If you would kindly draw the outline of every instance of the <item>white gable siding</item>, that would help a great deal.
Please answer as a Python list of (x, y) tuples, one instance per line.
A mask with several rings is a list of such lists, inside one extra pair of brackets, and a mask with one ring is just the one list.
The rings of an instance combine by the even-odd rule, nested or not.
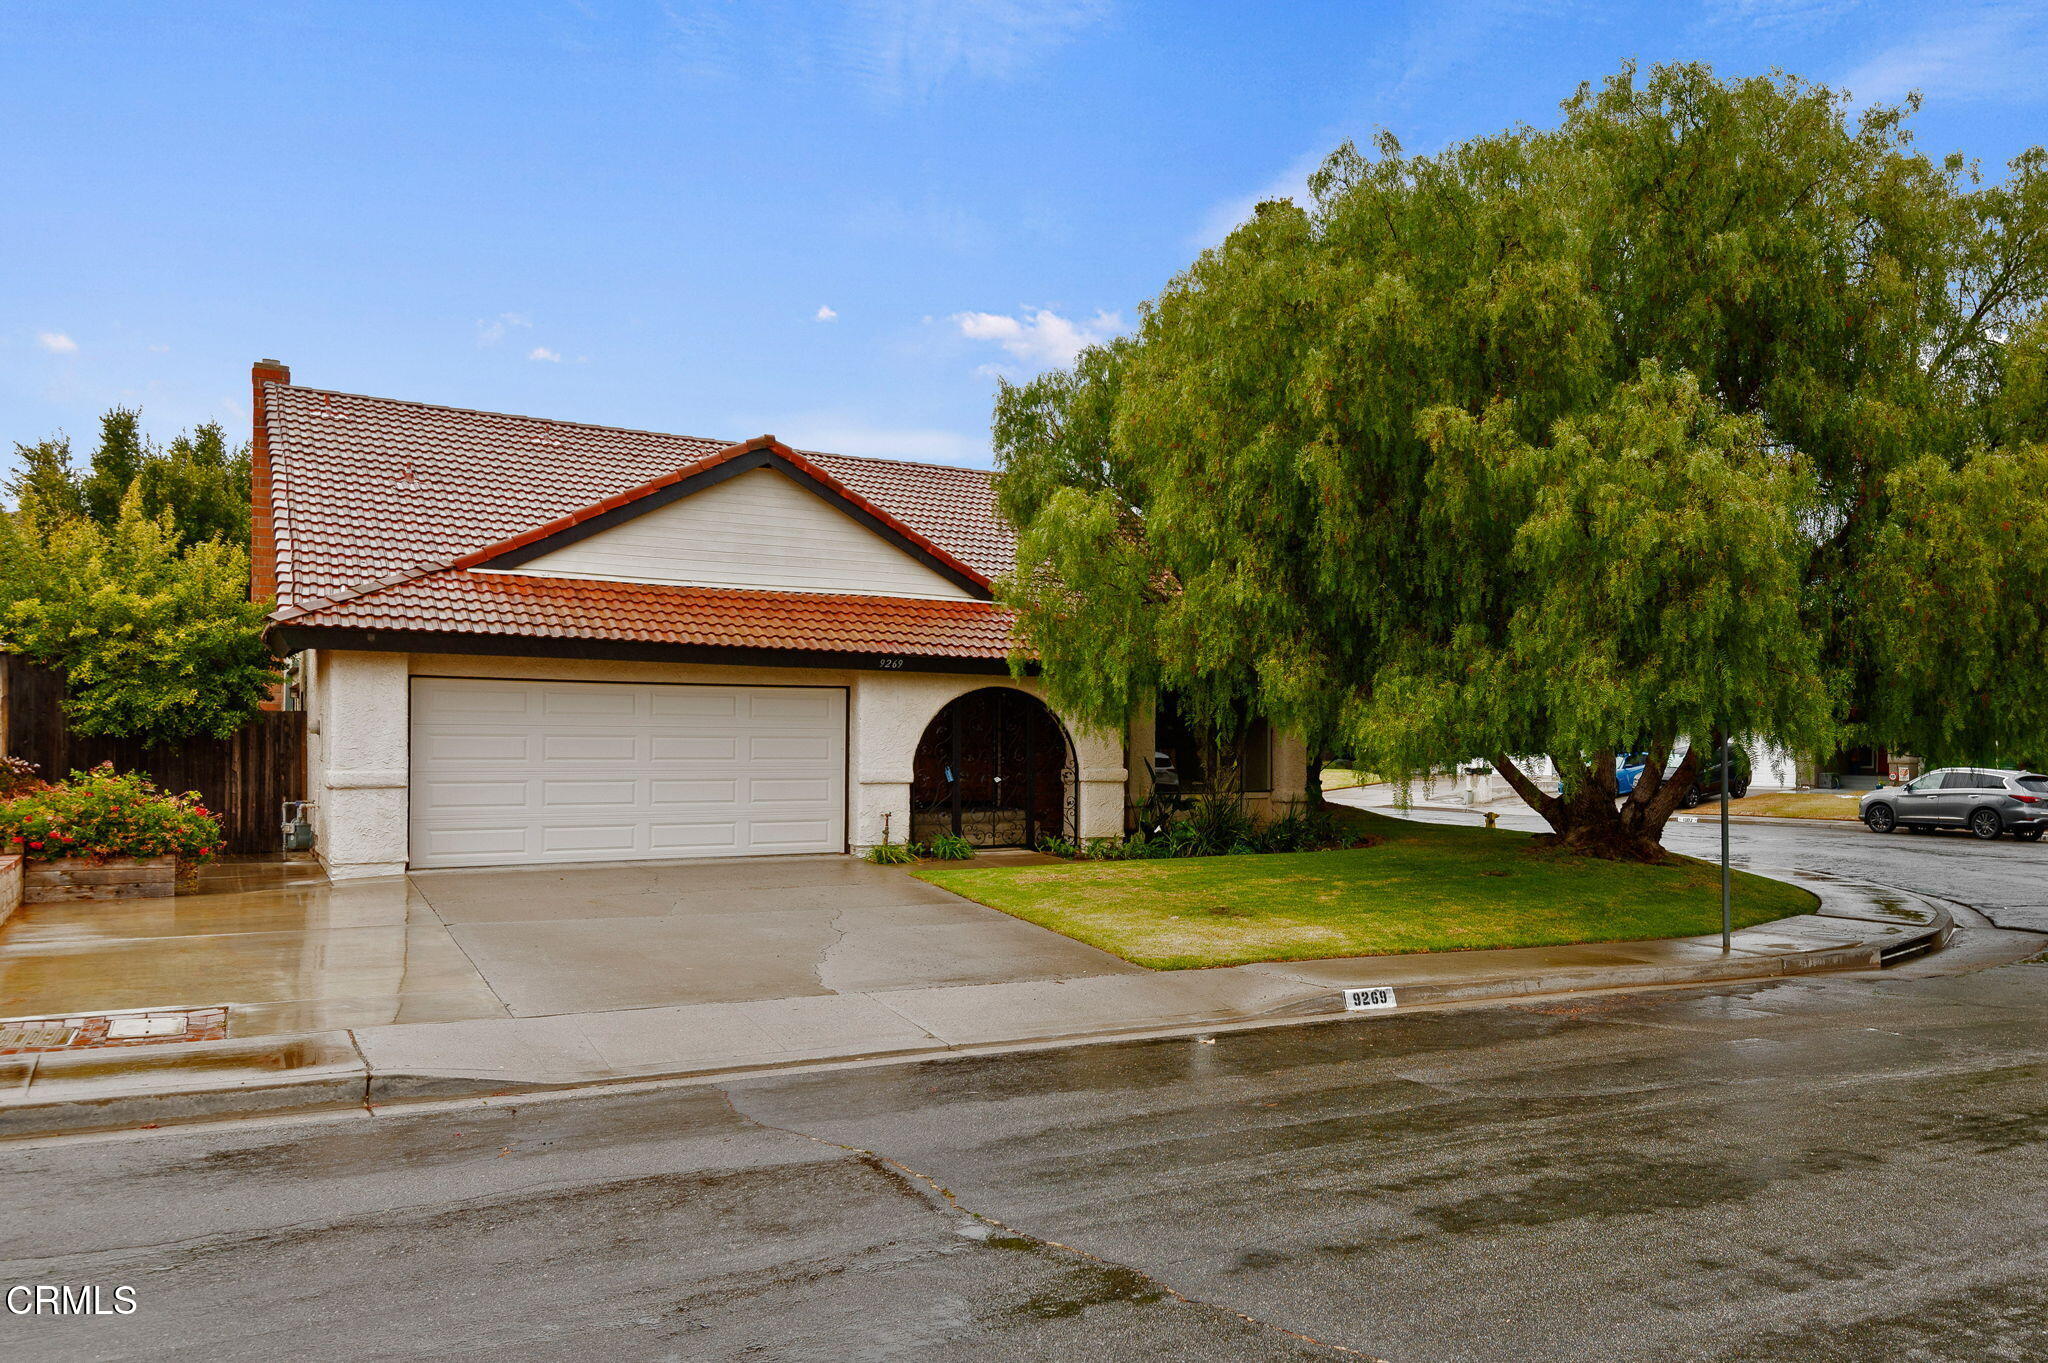
[(506, 571), (521, 574), (721, 587), (942, 599), (971, 599), (973, 595), (777, 471), (757, 468)]

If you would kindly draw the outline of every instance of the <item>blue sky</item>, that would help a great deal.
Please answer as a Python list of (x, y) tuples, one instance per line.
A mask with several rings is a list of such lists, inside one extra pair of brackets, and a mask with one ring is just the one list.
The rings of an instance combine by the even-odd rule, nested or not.
[(1733, 74), (1783, 67), (1878, 100), (1922, 90), (1921, 142), (1981, 158), (1989, 172), (2048, 133), (2048, 0), (1943, 5), (1807, 0), (1578, 4), (1555, 0), (1260, 4), (1094, 0), (501, 0), (467, 3), (256, 4), (0, 0), (0, 449), (62, 428), (83, 439), (109, 403), (139, 403), (159, 436), (212, 416), (246, 431), (248, 362), (273, 354), (304, 384), (733, 439), (768, 430), (808, 448), (984, 464), (994, 375), (1030, 373), (1131, 322), (1135, 307), (1260, 198), (1294, 192), (1321, 154), (1385, 126), (1415, 150), (1553, 115), (1559, 99), (1628, 60), (1704, 59)]

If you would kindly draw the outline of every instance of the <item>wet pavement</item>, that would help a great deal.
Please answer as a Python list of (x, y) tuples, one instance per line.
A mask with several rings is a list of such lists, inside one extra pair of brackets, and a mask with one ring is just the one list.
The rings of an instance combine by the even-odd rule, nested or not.
[(910, 878), (848, 857), (790, 857), (671, 864), (432, 873), (330, 885), (309, 863), (243, 862), (208, 868), (199, 893), (169, 899), (23, 906), (0, 933), (0, 1017), (229, 1004), (229, 1036), (246, 1037), (337, 1029), (795, 998), (880, 990), (1145, 973), (1122, 960)]
[[(2048, 1356), (2048, 964), (1991, 965), (2048, 941), (1987, 928), (1968, 905), (2017, 928), (2047, 900), (2043, 846), (1746, 824), (1733, 831), (1739, 855), (1877, 880), (1952, 901), (1971, 925), (1948, 951), (1883, 972), (1636, 994), (1614, 993), (1239, 1032), (818, 1071), (711, 1084), (11, 1143), (0, 1198), (0, 1278), (136, 1289), (134, 1316), (56, 1320), (0, 1315), (0, 1359), (479, 1357), (727, 1360), (1044, 1359), (1716, 1360), (1725, 1363), (2030, 1360)], [(1686, 824), (1668, 842), (1704, 854), (1719, 829)]]
[(1021, 1359), (1743, 1360), (1752, 1363), (2034, 1359), (2048, 1352), (2048, 1162), (2048, 965), (2013, 965), (1953, 977), (1933, 958), (1884, 974), (1509, 1005), (1229, 1034), (896, 1065), (562, 1100), (12, 1145), (0, 1253), (7, 1280), (134, 1286), (132, 1318), (0, 1320), (0, 1355), (10, 1359), (476, 1357), (732, 1360)]

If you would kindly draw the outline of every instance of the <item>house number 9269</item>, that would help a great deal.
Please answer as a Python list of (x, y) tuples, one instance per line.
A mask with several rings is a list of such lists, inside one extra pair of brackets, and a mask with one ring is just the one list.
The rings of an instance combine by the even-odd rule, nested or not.
[(905, 665), (905, 660), (900, 657), (880, 657), (878, 661), (878, 668), (885, 670), (902, 670)]

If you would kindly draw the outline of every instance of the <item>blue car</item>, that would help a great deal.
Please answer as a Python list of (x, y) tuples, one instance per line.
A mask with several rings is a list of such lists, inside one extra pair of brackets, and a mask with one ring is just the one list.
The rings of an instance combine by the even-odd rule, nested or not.
[(1647, 753), (1627, 753), (1616, 756), (1616, 789), (1618, 794), (1624, 796), (1630, 794), (1646, 767), (1648, 759)]

